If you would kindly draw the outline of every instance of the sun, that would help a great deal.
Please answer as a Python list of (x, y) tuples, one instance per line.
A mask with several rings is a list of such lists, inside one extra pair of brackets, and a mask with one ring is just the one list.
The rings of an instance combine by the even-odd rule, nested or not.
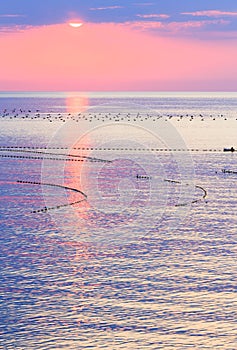
[(70, 22), (69, 25), (74, 28), (78, 28), (82, 26), (84, 24), (82, 23), (74, 22)]

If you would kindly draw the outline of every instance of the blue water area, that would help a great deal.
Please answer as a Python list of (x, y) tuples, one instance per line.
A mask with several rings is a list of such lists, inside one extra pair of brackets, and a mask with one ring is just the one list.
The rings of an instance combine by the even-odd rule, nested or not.
[[(135, 121), (126, 122), (126, 134), (120, 114), (109, 125), (104, 115), (96, 114), (96, 121), (88, 114), (86, 128), (79, 132), (85, 120), (77, 119), (79, 113), (69, 116), (64, 95), (42, 96), (0, 96), (1, 106), (0, 157), (0, 218), (1, 222), (0, 239), (0, 349), (7, 349), (236, 349), (237, 320), (236, 247), (237, 207), (236, 190), (237, 178), (235, 173), (237, 152), (223, 152), (223, 146), (234, 146), (231, 132), (225, 132), (225, 145), (220, 138), (219, 128), (235, 127), (234, 97), (166, 96), (144, 96), (143, 104), (155, 107), (171, 101), (164, 112), (168, 115), (173, 106), (181, 106), (196, 117), (195, 128), (178, 117), (174, 123), (175, 133), (170, 125), (169, 130), (176, 140), (162, 139), (162, 133), (168, 130), (155, 119), (153, 133), (144, 116), (138, 127)], [(215, 108), (217, 121), (209, 122), (211, 139), (196, 131), (204, 129), (199, 113), (201, 109), (208, 119)], [(91, 96), (95, 103), (114, 103), (116, 96)], [(181, 136), (184, 128), (187, 138), (191, 135), (192, 146)], [(131, 107), (131, 100), (138, 102), (141, 96), (126, 97)], [(39, 117), (31, 119), (37, 112), (27, 112), (34, 109), (43, 111)], [(14, 118), (13, 106), (23, 110)], [(55, 119), (59, 112), (66, 121)], [(48, 110), (52, 115), (47, 119)], [(103, 123), (110, 128), (101, 127)]]

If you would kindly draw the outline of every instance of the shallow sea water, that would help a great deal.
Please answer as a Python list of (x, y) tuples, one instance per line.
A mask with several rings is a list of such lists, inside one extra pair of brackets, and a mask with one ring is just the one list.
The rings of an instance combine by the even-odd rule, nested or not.
[(222, 169), (237, 171), (237, 152), (223, 152), (224, 147), (236, 147), (237, 113), (237, 94), (132, 94), (128, 95), (114, 94), (19, 94), (1, 93), (0, 98), (0, 192), (0, 217), (1, 221), (0, 242), (1, 283), (0, 288), (0, 349), (178, 349), (237, 349), (237, 284), (236, 253), (237, 202), (236, 195), (237, 174), (223, 173)]

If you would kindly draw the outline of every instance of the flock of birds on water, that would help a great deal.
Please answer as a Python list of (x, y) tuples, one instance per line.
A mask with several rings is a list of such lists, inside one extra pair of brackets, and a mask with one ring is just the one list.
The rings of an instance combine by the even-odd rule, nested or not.
[[(117, 113), (113, 112), (94, 112), (72, 113), (64, 112), (60, 113), (56, 112), (42, 112), (38, 109), (34, 110), (30, 109), (19, 109), (15, 108), (10, 110), (6, 109), (0, 110), (0, 119), (4, 120), (43, 120), (51, 122), (65, 122), (71, 120), (78, 122), (81, 120), (90, 122), (97, 121), (106, 122), (104, 121), (119, 122), (123, 121), (130, 122), (137, 122), (150, 121), (154, 122), (162, 118), (166, 121), (173, 119), (179, 122), (183, 120), (189, 121), (198, 120), (200, 121), (213, 120), (211, 121), (220, 120), (228, 121), (228, 118), (222, 114), (213, 115), (193, 114), (169, 114), (163, 115), (155, 113), (139, 112), (133, 112), (129, 113), (125, 112), (121, 112)], [(66, 153), (62, 154), (55, 153), (52, 149), (47, 149), (47, 153), (42, 147), (30, 147), (26, 146), (22, 147), (8, 146), (2, 146), (0, 149), (0, 158), (40, 159), (45, 159), (69, 161), (105, 162), (112, 162), (105, 160), (81, 155), (81, 156)], [(28, 181), (20, 181), (19, 179), (18, 183), (62, 187), (73, 191), (80, 192), (81, 198), (75, 202), (56, 206), (51, 208), (45, 208), (32, 211), (32, 213), (44, 212), (65, 206), (77, 204), (86, 200), (87, 196), (81, 191), (76, 189), (54, 184), (50, 184)], [(191, 203), (195, 203), (206, 198), (207, 194), (206, 190), (200, 186), (195, 186), (203, 192), (202, 196)], [(143, 175), (137, 174), (136, 179), (142, 181), (151, 179)], [(185, 151), (181, 149), (174, 150), (164, 149), (152, 149), (152, 151)], [(227, 173), (236, 174), (236, 172), (230, 170), (222, 169), (222, 173), (226, 174)], [(228, 149), (223, 150), (233, 152), (237, 150), (232, 147)], [(179, 181), (169, 180), (164, 180), (173, 183), (180, 183)], [(215, 149), (206, 150), (206, 149), (202, 151), (222, 151)], [(55, 147), (54, 150), (59, 149), (65, 149), (62, 147)], [(143, 149), (133, 149), (133, 151), (143, 151)], [(199, 149), (191, 149), (187, 151), (199, 151)]]
[(60, 113), (54, 112), (42, 112), (38, 109), (34, 110), (30, 109), (26, 110), (14, 108), (10, 110), (6, 109), (0, 110), (0, 119), (7, 119), (38, 120), (45, 120), (51, 122), (65, 122), (69, 120), (73, 120), (78, 123), (81, 120), (85, 120), (89, 122), (92, 122), (96, 120), (103, 122), (107, 121), (122, 122), (120, 121), (135, 122), (152, 121), (154, 122), (160, 119), (164, 119), (166, 121), (173, 119), (179, 122), (183, 120), (187, 120), (191, 122), (194, 120), (199, 120), (203, 122), (207, 120), (223, 120), (227, 122), (228, 118), (222, 114), (213, 115), (193, 114), (163, 114), (165, 115), (157, 114), (152, 112), (148, 113), (146, 112), (142, 113), (136, 112), (129, 113), (125, 112), (114, 113), (106, 112), (98, 112), (70, 113), (64, 112)]

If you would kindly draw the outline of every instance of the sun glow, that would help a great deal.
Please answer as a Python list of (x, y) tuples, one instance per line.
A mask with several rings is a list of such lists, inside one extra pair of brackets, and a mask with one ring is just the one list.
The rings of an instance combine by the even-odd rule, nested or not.
[(69, 25), (74, 28), (78, 28), (82, 26), (83, 23), (70, 22)]

